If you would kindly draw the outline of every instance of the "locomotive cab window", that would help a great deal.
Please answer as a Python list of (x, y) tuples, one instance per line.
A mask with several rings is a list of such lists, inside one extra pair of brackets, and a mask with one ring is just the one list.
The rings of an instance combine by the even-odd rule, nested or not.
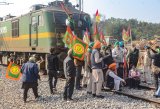
[(33, 17), (32, 18), (32, 25), (36, 25), (37, 21), (35, 16)]
[(39, 15), (38, 18), (38, 26), (43, 26), (43, 19), (42, 15)]
[(13, 38), (18, 37), (19, 37), (19, 20), (15, 20), (13, 21), (12, 22), (12, 36)]

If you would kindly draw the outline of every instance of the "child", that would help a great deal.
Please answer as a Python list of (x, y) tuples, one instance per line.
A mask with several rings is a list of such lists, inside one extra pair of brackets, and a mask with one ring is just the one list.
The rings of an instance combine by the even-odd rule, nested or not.
[(132, 88), (139, 88), (140, 80), (140, 74), (137, 69), (136, 69), (134, 65), (133, 65), (130, 71), (129, 72), (129, 87)]

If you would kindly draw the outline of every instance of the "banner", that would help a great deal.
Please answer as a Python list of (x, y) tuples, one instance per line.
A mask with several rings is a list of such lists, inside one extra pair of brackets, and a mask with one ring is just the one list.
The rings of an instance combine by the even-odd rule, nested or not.
[(82, 40), (75, 36), (73, 40), (73, 44), (72, 48), (73, 50), (72, 55), (73, 53), (73, 57), (79, 60), (84, 60), (84, 56), (88, 48), (88, 45), (82, 41)]
[(67, 45), (68, 48), (71, 48), (73, 43), (73, 37), (74, 37), (72, 32), (69, 26), (67, 26), (67, 29), (65, 34), (63, 38), (63, 42)]
[(13, 80), (19, 80), (21, 76), (20, 68), (17, 64), (10, 62), (9, 66), (7, 68), (6, 74), (6, 78)]

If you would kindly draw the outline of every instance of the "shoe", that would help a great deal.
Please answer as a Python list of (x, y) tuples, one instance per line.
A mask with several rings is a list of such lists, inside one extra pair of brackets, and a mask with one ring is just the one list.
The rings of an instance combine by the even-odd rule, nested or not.
[(71, 98), (67, 98), (67, 102), (70, 102), (74, 100)]
[(120, 90), (116, 90), (118, 91), (122, 91), (122, 89), (118, 89)]
[(68, 98), (67, 100), (74, 100), (72, 98)]
[(53, 91), (52, 93), (51, 91), (51, 95), (54, 95)]
[(82, 90), (82, 87), (78, 87), (80, 88), (76, 88), (76, 90)]
[(87, 84), (85, 84), (84, 83), (83, 88), (87, 88)]
[(24, 99), (24, 103), (27, 103), (26, 99), (25, 101)]
[(39, 96), (35, 98), (36, 101), (40, 101), (42, 98), (43, 97)]
[(67, 101), (67, 98), (63, 98), (63, 101)]
[(96, 94), (92, 94), (92, 97), (96, 97)]
[(58, 91), (57, 90), (54, 86), (53, 89), (54, 91)]
[(102, 98), (103, 100), (104, 96), (100, 95), (96, 95), (96, 98)]
[(87, 90), (87, 94), (92, 94), (92, 92), (88, 92)]

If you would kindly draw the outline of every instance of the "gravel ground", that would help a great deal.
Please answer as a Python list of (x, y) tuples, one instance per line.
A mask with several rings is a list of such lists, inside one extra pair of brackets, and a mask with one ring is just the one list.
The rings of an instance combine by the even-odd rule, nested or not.
[[(47, 76), (42, 76), (41, 81), (39, 81), (39, 87), (38, 91), (40, 96), (42, 96), (40, 100), (36, 101), (35, 100), (33, 95), (32, 90), (29, 90), (27, 102), (28, 103), (24, 104), (22, 98), (23, 94), (23, 90), (21, 88), (21, 82), (19, 81), (15, 81), (9, 80), (4, 77), (4, 73), (3, 74), (0, 81), (0, 109), (160, 109), (160, 106), (158, 107), (153, 104), (152, 104), (139, 100), (132, 99), (125, 96), (116, 95), (111, 92), (103, 92), (103, 95), (105, 95), (105, 98), (103, 99), (92, 98), (90, 95), (86, 95), (86, 93), (85, 89), (84, 89), (80, 91), (75, 90), (73, 96), (74, 101), (72, 102), (67, 102), (62, 100), (62, 97), (63, 89), (65, 81), (59, 79), (57, 86), (57, 92), (53, 95), (50, 94), (49, 90), (49, 86), (47, 80), (48, 80)], [(0, 65), (1, 73), (6, 71), (5, 70), (2, 66), (1, 66)], [(142, 95), (146, 95), (146, 91), (141, 91), (140, 96)], [(132, 92), (126, 88), (125, 91)], [(150, 95), (151, 94), (147, 94), (147, 96)], [(133, 91), (134, 92), (138, 90)]]

